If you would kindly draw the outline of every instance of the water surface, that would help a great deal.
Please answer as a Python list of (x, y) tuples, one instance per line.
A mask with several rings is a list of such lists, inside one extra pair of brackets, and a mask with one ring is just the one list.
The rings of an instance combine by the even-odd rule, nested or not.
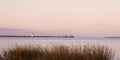
[(56, 44), (57, 45), (62, 45), (60, 44), (65, 45), (84, 45), (88, 44), (93, 45), (93, 44), (98, 45), (96, 44), (103, 45), (107, 46), (111, 48), (112, 48), (116, 55), (115, 57), (118, 58), (116, 60), (120, 58), (120, 39), (119, 38), (115, 39), (117, 38), (0, 38), (0, 50), (7, 48), (13, 47), (17, 45), (15, 44), (20, 45), (30, 45), (37, 46), (35, 45), (47, 46), (51, 46)]

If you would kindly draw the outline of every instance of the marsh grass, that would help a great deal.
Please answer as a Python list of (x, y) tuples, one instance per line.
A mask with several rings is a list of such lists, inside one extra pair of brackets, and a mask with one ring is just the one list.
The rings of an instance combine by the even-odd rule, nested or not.
[(88, 45), (80, 46), (82, 45), (78, 46), (67, 46), (63, 45), (61, 46), (54, 46), (49, 48), (43, 47), (41, 47), (37, 46), (39, 47), (24, 46), (25, 47), (21, 46), (17, 46), (17, 47), (6, 50), (5, 49), (3, 54), (1, 55), (4, 55), (0, 57), (1, 60), (113, 60), (114, 55), (112, 51), (113, 50), (109, 48), (104, 46), (96, 45)]

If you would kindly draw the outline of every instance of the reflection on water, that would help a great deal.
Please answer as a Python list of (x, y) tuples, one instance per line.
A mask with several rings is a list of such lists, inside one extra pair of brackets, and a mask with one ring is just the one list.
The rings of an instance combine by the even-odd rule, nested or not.
[(30, 44), (34, 46), (38, 45), (47, 46), (51, 46), (55, 44), (60, 45), (58, 44), (62, 45), (60, 44), (67, 45), (82, 45), (89, 44), (93, 45), (94, 44), (105, 45), (113, 49), (113, 50), (116, 54), (117, 59), (120, 58), (120, 39), (112, 39), (98, 38), (0, 38), (0, 47), (1, 49), (6, 48), (12, 47), (16, 45), (16, 44), (21, 45), (29, 45)]

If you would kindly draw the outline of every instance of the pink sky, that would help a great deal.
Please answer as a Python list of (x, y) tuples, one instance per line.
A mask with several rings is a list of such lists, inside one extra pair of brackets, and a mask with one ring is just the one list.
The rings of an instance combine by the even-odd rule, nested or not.
[(0, 0), (0, 27), (9, 28), (27, 29), (40, 31), (55, 32), (64, 32), (65, 34), (69, 33), (67, 34), (85, 35), (90, 36), (88, 35), (98, 36), (102, 36), (111, 35), (120, 36), (120, 0)]

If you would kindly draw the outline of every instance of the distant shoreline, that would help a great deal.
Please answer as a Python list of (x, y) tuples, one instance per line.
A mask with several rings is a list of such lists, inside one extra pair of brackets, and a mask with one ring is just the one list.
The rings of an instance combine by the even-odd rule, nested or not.
[(103, 37), (106, 38), (120, 38), (120, 37)]
[(0, 37), (19, 37), (30, 38), (28, 37), (35, 38), (40, 38), (38, 37), (43, 38), (74, 38), (74, 36), (28, 36), (16, 35), (0, 35)]

